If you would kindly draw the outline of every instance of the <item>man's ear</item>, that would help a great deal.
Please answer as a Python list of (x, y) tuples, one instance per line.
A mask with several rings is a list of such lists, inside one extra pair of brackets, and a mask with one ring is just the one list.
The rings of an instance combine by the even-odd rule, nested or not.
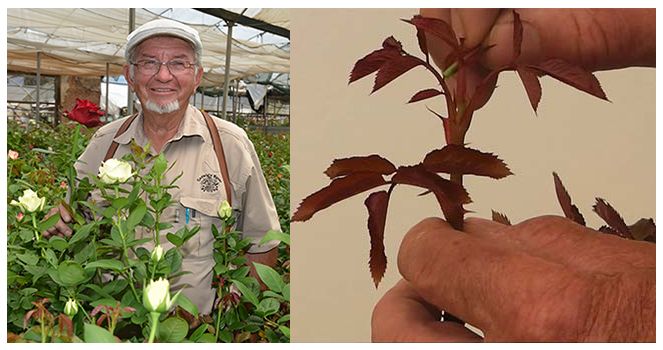
[(204, 73), (203, 67), (202, 66), (198, 66), (198, 69), (195, 78), (194, 77), (195, 88), (194, 90), (198, 88), (202, 80), (202, 77)]
[(123, 74), (128, 84), (131, 88), (131, 89), (135, 91), (133, 85), (134, 87), (134, 83), (131, 77), (131, 75), (129, 71), (130, 70), (130, 66), (127, 64), (126, 63), (123, 67)]

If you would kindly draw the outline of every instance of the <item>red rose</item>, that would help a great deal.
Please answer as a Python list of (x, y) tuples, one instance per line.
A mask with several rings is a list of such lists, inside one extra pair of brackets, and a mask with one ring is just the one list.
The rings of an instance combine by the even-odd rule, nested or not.
[(76, 99), (76, 104), (73, 109), (69, 112), (65, 111), (65, 115), (70, 119), (80, 123), (88, 127), (95, 127), (103, 125), (103, 122), (100, 121), (100, 116), (104, 115), (104, 111), (100, 111), (100, 107), (93, 103), (88, 100), (84, 100)]

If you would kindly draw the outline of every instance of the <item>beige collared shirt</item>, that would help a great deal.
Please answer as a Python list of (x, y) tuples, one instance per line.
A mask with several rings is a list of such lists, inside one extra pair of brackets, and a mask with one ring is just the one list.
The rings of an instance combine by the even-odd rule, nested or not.
[[(211, 230), (212, 224), (221, 229), (221, 221), (218, 217), (217, 211), (221, 202), (226, 199), (226, 192), (211, 138), (201, 112), (189, 105), (177, 134), (161, 149), (171, 167), (165, 175), (164, 183), (169, 183), (181, 173), (182, 177), (175, 183), (179, 187), (169, 190), (175, 203), (164, 211), (161, 221), (170, 223), (174, 226), (160, 233), (160, 243), (166, 251), (173, 246), (166, 238), (167, 232), (175, 232), (185, 225), (192, 227), (199, 225), (201, 230), (182, 247), (183, 262), (182, 271), (192, 272), (176, 278), (172, 281), (173, 290), (188, 285), (183, 291), (198, 307), (202, 314), (211, 312), (214, 299), (214, 291), (211, 287), (214, 262), (212, 253), (214, 240)], [(258, 253), (268, 251), (279, 244), (275, 240), (264, 245), (257, 244), (268, 230), (280, 230), (277, 212), (263, 174), (255, 149), (244, 130), (234, 124), (219, 118), (214, 118), (224, 149), (231, 185), (233, 211), (238, 216), (236, 228), (247, 238), (251, 238), (254, 243), (249, 252)], [(96, 177), (100, 166), (114, 136), (125, 119), (121, 119), (101, 127), (92, 137), (88, 146), (75, 165), (79, 177), (89, 176)], [(143, 118), (140, 114), (123, 134), (114, 139), (119, 145), (113, 158), (119, 159), (130, 151), (129, 144), (133, 138), (140, 145), (148, 144), (148, 140), (143, 130)], [(138, 227), (136, 237), (152, 237), (152, 232)], [(155, 245), (151, 242), (144, 245), (149, 251)]]

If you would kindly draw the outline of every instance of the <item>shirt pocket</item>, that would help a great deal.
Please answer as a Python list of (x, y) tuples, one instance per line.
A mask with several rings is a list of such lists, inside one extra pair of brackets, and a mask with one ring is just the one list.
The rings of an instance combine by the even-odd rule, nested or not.
[[(211, 257), (213, 253), (213, 243), (215, 239), (212, 232), (212, 225), (216, 226), (217, 230), (221, 230), (221, 221), (218, 215), (218, 208), (222, 199), (204, 198), (188, 196), (182, 196), (180, 199), (180, 205), (184, 215), (184, 220), (187, 227), (191, 229), (197, 225), (200, 226), (200, 231), (183, 246), (184, 259), (207, 259)], [(187, 215), (189, 219), (187, 224), (186, 220)]]

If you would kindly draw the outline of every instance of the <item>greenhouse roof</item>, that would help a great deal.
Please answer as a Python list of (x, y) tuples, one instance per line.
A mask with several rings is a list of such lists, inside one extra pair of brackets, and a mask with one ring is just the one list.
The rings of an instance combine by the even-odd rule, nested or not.
[[(109, 74), (113, 76), (120, 75), (124, 62), (124, 53), (129, 24), (129, 9), (11, 9), (7, 10), (7, 70), (34, 73), (37, 65), (37, 52), (41, 52), (40, 57), (40, 73), (50, 75), (106, 76), (106, 63), (109, 63)], [(144, 9), (136, 9), (135, 22), (136, 27), (151, 20), (162, 17), (179, 20), (190, 25), (199, 31), (203, 45), (203, 56), (202, 61), (205, 72), (201, 86), (223, 86), (225, 71), (226, 34), (225, 21), (217, 18), (213, 20), (199, 21), (192, 22), (170, 14), (166, 11), (159, 13)], [(289, 73), (289, 41), (285, 38), (286, 44), (265, 44), (245, 39), (239, 39), (233, 34), (229, 79), (243, 78), (261, 73)], [(289, 28), (289, 15), (287, 9), (248, 9), (243, 15), (283, 28)], [(236, 13), (242, 13), (241, 9), (227, 9)]]

